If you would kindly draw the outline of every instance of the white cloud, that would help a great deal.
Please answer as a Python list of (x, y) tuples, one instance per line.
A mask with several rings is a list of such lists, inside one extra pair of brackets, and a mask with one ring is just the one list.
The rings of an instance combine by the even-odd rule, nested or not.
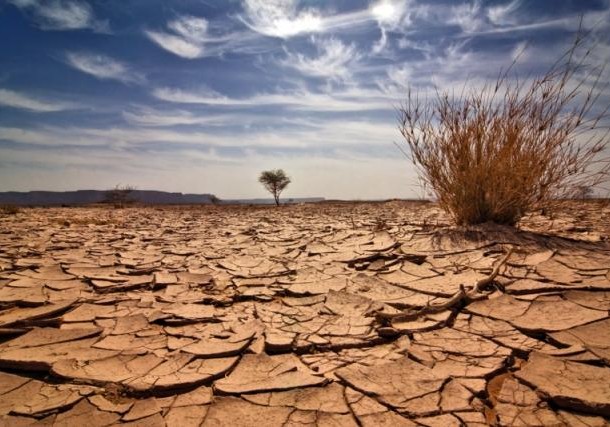
[(268, 49), (260, 39), (267, 37), (286, 39), (300, 35), (344, 31), (353, 31), (357, 26), (377, 24), (384, 33), (383, 45), (385, 45), (385, 32), (400, 29), (410, 22), (410, 14), (407, 9), (412, 0), (381, 0), (369, 7), (345, 13), (331, 13), (315, 7), (300, 8), (298, 0), (243, 0), (243, 13), (237, 17), (252, 31), (235, 31), (229, 28), (218, 34), (218, 27), (210, 29), (208, 23), (205, 19), (192, 16), (181, 16), (169, 22), (165, 30), (151, 29), (143, 31), (147, 37), (162, 48), (178, 56), (189, 59), (220, 55), (230, 51), (250, 54), (262, 53)]
[(104, 55), (91, 53), (82, 53), (70, 52), (66, 54), (67, 63), (74, 68), (80, 71), (94, 76), (103, 80), (117, 80), (126, 83), (141, 83), (146, 79), (140, 74), (131, 70), (128, 66), (121, 62)]
[(512, 0), (511, 2), (494, 6), (489, 7), (487, 10), (487, 15), (489, 19), (493, 24), (500, 25), (516, 25), (517, 23), (513, 15), (516, 10), (521, 6), (522, 0)]
[(177, 103), (192, 104), (226, 105), (232, 104), (236, 105), (240, 104), (247, 105), (246, 101), (232, 100), (224, 96), (217, 92), (207, 88), (203, 88), (195, 91), (184, 91), (179, 89), (167, 88), (157, 88), (153, 90), (153, 96), (160, 100)]
[(304, 10), (297, 9), (297, 0), (244, 0), (243, 5), (246, 16), (241, 19), (248, 27), (257, 32), (267, 36), (283, 38), (287, 38), (305, 33), (320, 32), (323, 28), (322, 19), (318, 11), (314, 9)]
[(69, 103), (45, 100), (32, 97), (28, 95), (5, 89), (0, 89), (0, 105), (2, 105), (10, 107), (35, 112), (55, 112), (75, 108), (75, 105)]
[(587, 31), (605, 27), (607, 30), (610, 14), (610, 3), (602, 10), (577, 13), (547, 20), (537, 19), (533, 16), (528, 16), (518, 12), (523, 2), (522, 0), (513, 0), (509, 2), (493, 6), (487, 6), (480, 0), (476, 0), (470, 3), (464, 3), (448, 8), (439, 6), (436, 10), (436, 22), (455, 24), (460, 26), (463, 32), (463, 37), (478, 36), (492, 34), (531, 32), (547, 28), (556, 28), (571, 31), (577, 31), (582, 18), (582, 29)]
[[(430, 55), (416, 60), (414, 59), (385, 68), (385, 76), (376, 78), (376, 83), (382, 92), (404, 99), (409, 88), (426, 95), (434, 97), (435, 90), (450, 91), (461, 90), (467, 82), (467, 88), (479, 90), (487, 83), (491, 83), (497, 76), (497, 72), (503, 67), (510, 65), (510, 53), (500, 50), (494, 53), (486, 52), (479, 52), (468, 50), (466, 42), (462, 41), (453, 43), (442, 49), (437, 49), (436, 55)], [(486, 63), (485, 67), (481, 68), (480, 63)], [(433, 74), (429, 70), (434, 70)]]
[(164, 101), (188, 104), (200, 104), (214, 106), (241, 107), (280, 106), (294, 110), (311, 111), (334, 111), (338, 112), (382, 110), (393, 110), (393, 105), (397, 100), (377, 90), (370, 90), (357, 88), (347, 89), (335, 92), (320, 93), (303, 90), (281, 93), (263, 93), (244, 98), (230, 98), (213, 91), (206, 89), (202, 91), (184, 91), (179, 89), (165, 88), (158, 88), (153, 91), (153, 96)]
[(204, 52), (204, 44), (206, 40), (208, 27), (208, 23), (205, 19), (192, 16), (181, 16), (176, 19), (169, 22), (167, 26), (170, 32), (162, 31), (153, 31), (149, 30), (145, 31), (146, 36), (162, 48), (178, 56), (189, 59), (194, 59), (203, 56)]
[(100, 21), (96, 20), (92, 9), (88, 3), (76, 0), (8, 0), (14, 5), (29, 14), (38, 27), (44, 30), (69, 30), (90, 29), (101, 32), (108, 32), (108, 23), (104, 21)]
[(313, 41), (316, 46), (319, 55), (316, 57), (309, 57), (299, 53), (295, 53), (287, 52), (287, 57), (281, 61), (282, 65), (296, 69), (303, 74), (316, 77), (345, 79), (350, 76), (351, 72), (350, 70), (361, 57), (354, 44), (347, 45), (335, 38), (314, 38)]
[(124, 111), (122, 114), (125, 120), (131, 124), (140, 126), (151, 127), (162, 127), (182, 125), (207, 125), (214, 126), (235, 124), (237, 118), (234, 114), (218, 115), (209, 115), (195, 114), (189, 111), (181, 110), (158, 110), (141, 106), (128, 111)]
[(407, 66), (404, 65), (400, 66), (393, 66), (388, 69), (387, 73), (388, 77), (391, 82), (398, 90), (403, 91), (409, 87), (411, 83), (411, 70)]
[(163, 32), (159, 32), (147, 30), (145, 33), (148, 37), (151, 40), (164, 49), (178, 56), (189, 59), (194, 59), (203, 55), (203, 47), (193, 43), (179, 36)]
[(448, 18), (448, 23), (460, 26), (463, 32), (470, 33), (481, 30), (487, 27), (485, 20), (483, 18), (483, 12), (480, 0), (476, 0), (471, 3), (463, 3), (452, 7)]
[(203, 41), (207, 37), (208, 23), (206, 19), (193, 16), (182, 16), (174, 20), (173, 20), (168, 23), (168, 28), (175, 32), (175, 33), (188, 40), (197, 41)]
[(298, 148), (306, 149), (323, 147), (330, 150), (343, 146), (361, 145), (365, 147), (382, 145), (391, 146), (393, 141), (400, 136), (394, 121), (374, 121), (332, 118), (291, 120), (291, 126), (287, 126), (281, 115), (260, 128), (246, 128), (235, 125), (236, 117), (217, 117), (223, 129), (204, 130), (185, 128), (170, 129), (124, 126), (98, 128), (49, 126), (34, 128), (0, 127), (0, 139), (20, 143), (44, 146), (106, 147), (110, 150), (121, 147), (145, 147), (155, 143), (176, 144), (175, 150), (181, 150), (184, 146), (203, 147), (217, 147), (258, 148), (262, 147), (283, 149)]
[[(20, 143), (44, 146), (103, 147), (109, 150), (130, 147), (144, 146), (155, 143), (175, 144), (199, 146), (231, 146), (238, 147), (243, 146), (243, 137), (232, 135), (217, 135), (207, 132), (188, 130), (153, 129), (130, 127), (88, 128), (73, 127), (63, 128), (50, 126), (33, 129), (0, 126), (0, 139)], [(248, 143), (255, 146), (286, 146), (286, 142), (270, 134), (260, 134), (250, 136)]]
[(299, 0), (243, 0), (243, 7), (245, 15), (240, 18), (249, 28), (256, 32), (269, 37), (288, 38), (304, 34), (319, 33), (325, 33), (338, 30), (352, 30), (356, 27), (365, 24), (375, 23), (384, 30), (395, 30), (406, 25), (410, 22), (410, 15), (407, 11), (411, 5), (411, 0), (377, 0), (368, 7), (363, 9), (342, 13), (333, 13), (313, 7), (299, 7)]
[[(532, 77), (532, 71), (544, 72), (555, 62), (560, 54), (568, 49), (570, 42), (565, 41), (541, 45), (528, 45), (523, 41), (515, 41), (512, 46), (492, 51), (477, 50), (466, 40), (459, 40), (443, 48), (437, 47), (434, 55), (426, 55), (422, 58), (408, 60), (392, 66), (383, 68), (384, 76), (378, 70), (374, 80), (382, 92), (395, 97), (405, 97), (407, 88), (412, 88), (423, 97), (435, 97), (436, 90), (450, 93), (471, 92), (480, 93), (493, 87), (500, 71), (510, 66), (512, 61), (517, 60), (508, 79), (521, 75), (521, 85), (525, 87)], [(603, 53), (603, 44), (598, 44), (591, 52), (595, 56), (591, 58), (591, 64), (604, 64), (610, 56), (610, 49)], [(608, 81), (609, 72), (601, 81)], [(601, 96), (607, 96), (610, 91), (605, 91)], [(602, 100), (598, 105), (605, 105)], [(531, 75), (527, 79), (523, 75)], [(486, 67), (480, 67), (483, 62)]]
[[(285, 137), (298, 142), (307, 147), (314, 147), (322, 145), (327, 147), (338, 148), (350, 145), (373, 146), (392, 146), (392, 142), (400, 137), (396, 124), (392, 121), (387, 121), (375, 120), (377, 121), (328, 118), (326, 119), (313, 119), (302, 121), (303, 129), (275, 130), (279, 133), (285, 132)], [(394, 117), (390, 116), (390, 120)]]
[(382, 27), (380, 28), (381, 32), (381, 36), (379, 40), (373, 44), (371, 52), (376, 55), (380, 54), (383, 52), (387, 45), (387, 32), (385, 28)]

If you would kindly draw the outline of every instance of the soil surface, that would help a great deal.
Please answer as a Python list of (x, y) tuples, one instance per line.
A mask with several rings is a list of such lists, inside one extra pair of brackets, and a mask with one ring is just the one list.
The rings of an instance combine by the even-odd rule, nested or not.
[(394, 426), (525, 425), (607, 426), (610, 412), (610, 207), (600, 202), (569, 202), (556, 211), (529, 215), (516, 229), (489, 224), (457, 229), (435, 204), (392, 201), (381, 203), (332, 203), (266, 207), (239, 206), (23, 209), (15, 215), (0, 216), (0, 425), (97, 426)]

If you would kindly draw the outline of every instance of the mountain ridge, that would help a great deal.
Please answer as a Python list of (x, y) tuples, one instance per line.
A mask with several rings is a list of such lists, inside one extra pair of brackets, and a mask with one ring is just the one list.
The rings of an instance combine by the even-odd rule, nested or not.
[[(40, 191), (18, 192), (14, 191), (0, 192), (0, 204), (26, 205), (79, 205), (101, 203), (107, 199), (108, 191), (102, 190), (78, 190), (74, 191)], [(152, 190), (133, 190), (128, 194), (129, 199), (135, 202), (149, 204), (211, 204), (215, 196), (211, 194), (194, 194), (174, 192), (168, 192)]]

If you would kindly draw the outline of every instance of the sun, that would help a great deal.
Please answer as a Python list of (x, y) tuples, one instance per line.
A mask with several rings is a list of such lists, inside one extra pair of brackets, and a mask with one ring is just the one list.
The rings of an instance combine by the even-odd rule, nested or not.
[(396, 13), (396, 8), (391, 2), (387, 1), (381, 1), (374, 6), (371, 10), (374, 17), (379, 21), (384, 22), (392, 20)]

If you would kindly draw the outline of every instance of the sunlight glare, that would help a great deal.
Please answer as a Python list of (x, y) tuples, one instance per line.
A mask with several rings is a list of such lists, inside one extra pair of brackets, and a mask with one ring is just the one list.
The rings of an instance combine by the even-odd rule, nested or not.
[(392, 3), (388, 1), (381, 1), (374, 6), (371, 10), (372, 14), (378, 21), (383, 22), (391, 21), (396, 13), (396, 9)]

